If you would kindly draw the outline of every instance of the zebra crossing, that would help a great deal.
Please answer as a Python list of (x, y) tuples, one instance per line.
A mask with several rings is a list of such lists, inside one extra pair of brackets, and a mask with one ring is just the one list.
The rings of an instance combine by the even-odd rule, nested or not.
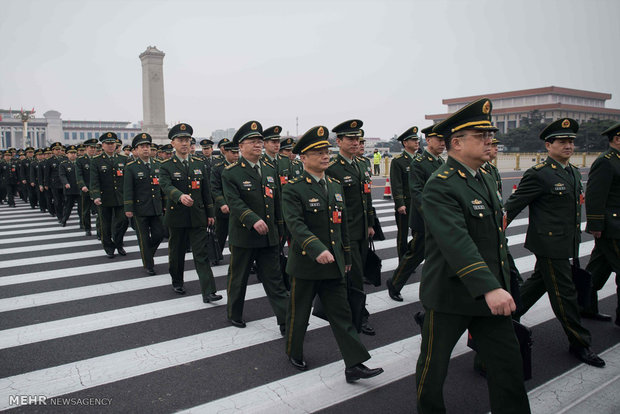
[[(17, 208), (0, 208), (0, 409), (27, 409), (16, 396), (72, 397), (77, 401), (93, 397), (111, 399), (107, 411), (189, 412), (342, 412), (354, 407), (359, 411), (393, 411), (380, 399), (371, 398), (377, 393), (388, 395), (404, 381), (412, 384), (421, 335), (411, 316), (421, 308), (418, 296), (420, 267), (402, 291), (404, 302), (391, 301), (384, 286), (368, 288), (367, 306), (378, 336), (362, 338), (373, 357), (367, 365), (384, 367), (385, 374), (353, 385), (344, 382), (344, 366), (326, 321), (310, 318), (305, 348), (309, 370), (301, 373), (289, 366), (284, 353), (284, 345), (261, 284), (252, 278), (246, 294), (245, 330), (229, 326), (225, 314), (226, 298), (215, 304), (202, 304), (191, 254), (186, 255), (186, 297), (172, 293), (167, 267), (167, 243), (162, 243), (155, 259), (157, 275), (148, 277), (142, 268), (135, 232), (130, 228), (125, 239), (127, 256), (107, 259), (96, 237), (84, 237), (74, 217), (62, 229), (52, 217), (19, 203)], [(374, 245), (383, 262), (384, 281), (396, 267), (394, 210), (391, 200), (373, 201), (387, 239)], [(457, 394), (446, 391), (446, 404), (456, 413), (463, 395), (482, 394), (481, 402), (468, 406), (468, 412), (488, 411), (484, 381), (472, 374), (470, 366), (452, 373), (467, 382)], [(534, 269), (535, 258), (522, 247), (528, 218), (514, 220), (507, 234), (517, 266), (524, 276)], [(546, 296), (521, 319), (526, 325), (539, 327), (541, 336), (548, 330), (558, 330)], [(580, 365), (566, 357), (569, 367), (556, 375), (536, 369), (538, 386), (561, 386), (557, 378)], [(611, 352), (620, 340), (620, 330), (598, 325), (587, 326), (606, 331), (604, 347)], [(228, 256), (226, 248), (224, 264), (212, 267), (219, 292), (224, 291)], [(611, 279), (599, 294), (603, 306), (612, 306), (616, 283)], [(472, 356), (462, 337), (452, 354), (454, 362)], [(407, 395), (397, 394), (410, 413), (415, 410), (415, 397), (412, 386)], [(585, 236), (579, 251), (584, 262), (593, 248), (593, 240)], [(560, 338), (560, 349), (544, 350), (545, 359), (554, 354), (568, 354)], [(544, 395), (540, 388), (534, 388), (531, 395)]]

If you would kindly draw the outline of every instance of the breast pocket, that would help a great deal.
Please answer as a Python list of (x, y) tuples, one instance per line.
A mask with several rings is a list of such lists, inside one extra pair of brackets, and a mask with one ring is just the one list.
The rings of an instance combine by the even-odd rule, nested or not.
[(493, 210), (483, 203), (469, 206), (468, 211), (468, 217), (467, 221), (470, 234), (472, 235), (474, 239), (487, 239), (493, 237), (496, 233), (495, 224), (493, 218), (492, 219)]

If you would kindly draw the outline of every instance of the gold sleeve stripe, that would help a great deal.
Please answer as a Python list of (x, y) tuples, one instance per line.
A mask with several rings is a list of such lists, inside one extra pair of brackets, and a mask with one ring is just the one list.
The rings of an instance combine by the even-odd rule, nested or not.
[(471, 267), (476, 266), (481, 264), (485, 264), (485, 262), (481, 261), (480, 262), (476, 262), (469, 265), (461, 269), (456, 272), (458, 274), (462, 272)]
[(464, 273), (460, 275), (459, 274), (459, 278), (462, 278), (468, 274), (480, 269), (487, 268), (486, 264), (479, 266), (471, 269)]
[(241, 214), (240, 219), (241, 220), (243, 220), (246, 216), (252, 212), (252, 210), (251, 209), (247, 209)]
[(308, 237), (302, 244), (302, 249), (305, 250), (306, 246), (311, 242), (318, 239), (315, 235)]

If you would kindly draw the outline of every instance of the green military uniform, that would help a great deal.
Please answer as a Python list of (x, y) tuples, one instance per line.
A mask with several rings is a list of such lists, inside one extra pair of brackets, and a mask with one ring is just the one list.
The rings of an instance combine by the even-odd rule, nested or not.
[[(5, 158), (2, 168), (3, 182), (8, 202), (9, 207), (16, 207), (14, 198), (17, 190), (17, 184), (19, 179), (18, 175), (18, 171), (19, 167), (17, 159), (11, 155), (11, 157), (7, 160), (8, 157), (5, 154), (4, 159)], [(6, 154), (10, 154), (10, 152), (4, 152)]]
[(425, 231), (424, 216), (422, 210), (422, 193), (425, 185), (428, 180), (435, 171), (445, 163), (440, 156), (435, 157), (426, 150), (421, 154), (417, 154), (412, 162), (408, 182), (411, 199), (409, 206), (409, 224), (413, 238), (409, 241), (407, 251), (400, 261), (391, 278), (386, 281), (390, 296), (397, 301), (403, 301), (400, 292), (408, 280), (415, 270), (424, 259), (425, 255)]
[[(534, 272), (520, 288), (522, 307), (516, 311), (517, 318), (527, 312), (546, 291), (551, 305), (569, 340), (571, 353), (578, 353), (589, 349), (591, 341), (590, 333), (581, 323), (569, 258), (579, 258), (582, 193), (581, 175), (578, 169), (570, 164), (564, 166), (549, 156), (545, 161), (527, 170), (524, 174), (517, 189), (510, 197), (505, 204), (508, 222), (512, 221), (525, 207), (529, 205), (529, 223), (524, 246), (537, 256)], [(541, 134), (541, 140), (574, 139), (579, 126), (575, 120), (566, 118), (557, 120), (546, 127)]]
[[(279, 263), (279, 242), (283, 229), (279, 191), (276, 182), (276, 174), (274, 166), (267, 162), (259, 160), (253, 168), (247, 159), (240, 157), (238, 162), (232, 164), (225, 168), (222, 174), (223, 191), (230, 210), (229, 227), (230, 264), (228, 274), (228, 319), (236, 326), (245, 326), (242, 317), (248, 278), (251, 264), (256, 260), (258, 275), (263, 285), (272, 308), (282, 331), (285, 323), (287, 296), (281, 274)], [(262, 126), (256, 121), (249, 121), (240, 128), (232, 140), (237, 145), (245, 139), (262, 139)], [(253, 227), (259, 220), (263, 220), (269, 228), (267, 235), (260, 235)]]
[[(139, 244), (143, 265), (149, 274), (154, 275), (154, 255), (164, 236), (164, 230), (161, 218), (163, 213), (161, 191), (159, 180), (160, 174), (160, 162), (150, 157), (146, 162), (140, 158), (127, 164), (124, 173), (124, 211), (132, 213)], [(142, 144), (151, 144), (152, 138), (148, 133), (140, 133), (133, 138), (132, 143), (133, 149)]]
[[(477, 173), (450, 156), (446, 164), (433, 173), (423, 189), (422, 206), (426, 228), (426, 259), (420, 285), (420, 299), (426, 310), (422, 332), (421, 352), (418, 359), (416, 372), (418, 411), (422, 413), (445, 412), (443, 400), (443, 386), (452, 350), (464, 331), (468, 330), (477, 343), (479, 352), (487, 367), (491, 408), (492, 412), (529, 413), (529, 405), (523, 381), (522, 362), (510, 316), (493, 315), (483, 297), (488, 292), (498, 289), (510, 290), (510, 278), (505, 236), (502, 226), (502, 206), (494, 191), (495, 183), (488, 174)], [(446, 140), (450, 140), (450, 134), (462, 130), (496, 130), (491, 124), (491, 102), (487, 99), (481, 99), (465, 107), (435, 127), (435, 131), (445, 131)]]
[(27, 157), (21, 162), (20, 167), (20, 175), (21, 179), (26, 181), (24, 185), (28, 200), (32, 209), (35, 209), (37, 207), (38, 199), (38, 187), (30, 185), (35, 181), (31, 174), (31, 168), (32, 163), (36, 163), (36, 159), (34, 157), (34, 148), (29, 146), (26, 150)]
[[(71, 161), (67, 158), (62, 161), (59, 167), (59, 177), (63, 187), (63, 194), (64, 198), (63, 209), (63, 213), (61, 221), (61, 225), (64, 227), (71, 214), (73, 207), (80, 197), (80, 189), (77, 184), (76, 167), (75, 161)], [(77, 146), (72, 145), (67, 148), (67, 153), (77, 153)], [(65, 187), (69, 184), (69, 188)]]
[(34, 198), (36, 204), (39, 208), (41, 212), (44, 212), (45, 207), (42, 201), (41, 197), (41, 193), (39, 189), (39, 183), (38, 179), (40, 160), (36, 157), (42, 155), (43, 151), (39, 148), (35, 153), (35, 158), (30, 162), (29, 171), (28, 178), (29, 176), (29, 182), (28, 184), (32, 190), (33, 194), (30, 200), (32, 204), (33, 198)]
[[(211, 190), (215, 205), (215, 215), (216, 219), (215, 226), (216, 236), (222, 252), (223, 250), (228, 236), (229, 220), (230, 213), (223, 213), (221, 209), (224, 205), (227, 205), (223, 190), (222, 179), (222, 174), (225, 168), (226, 167), (231, 164), (225, 158), (221, 161), (216, 161), (211, 174)], [(231, 142), (226, 142), (221, 148), (228, 151), (238, 152), (238, 148)]]
[(7, 195), (6, 178), (7, 174), (6, 172), (8, 168), (8, 163), (4, 160), (5, 156), (5, 151), (0, 151), (0, 157), (1, 155), (0, 162), (0, 204), (4, 204)]
[[(371, 176), (366, 170), (364, 165), (360, 164), (356, 159), (348, 160), (339, 153), (330, 163), (326, 173), (340, 182), (343, 188), (347, 212), (347, 224), (351, 248), (352, 264), (351, 270), (348, 275), (354, 288), (363, 290), (364, 286), (363, 279), (365, 263), (369, 244), (368, 233), (368, 228), (373, 227), (375, 219), (372, 206), (371, 185)], [(351, 120), (340, 124), (332, 130), (340, 137), (359, 137), (362, 120)], [(362, 325), (362, 332), (374, 336), (374, 330), (368, 323), (368, 312), (365, 308)]]
[[(200, 283), (203, 302), (209, 302), (221, 299), (221, 295), (216, 295), (216, 286), (207, 251), (207, 232), (208, 218), (214, 218), (214, 208), (204, 163), (188, 154), (187, 160), (182, 160), (177, 153), (170, 159), (160, 164), (160, 184), (166, 200), (166, 212), (164, 218), (164, 223), (169, 229), (169, 270), (172, 280), (173, 289), (180, 294), (185, 294), (183, 277), (185, 257), (189, 242), (191, 246), (195, 265)], [(170, 130), (168, 135), (170, 139), (190, 137), (193, 131), (190, 125), (182, 123), (175, 126)], [(194, 201), (191, 207), (186, 206), (180, 201), (183, 194), (189, 195)]]
[[(397, 250), (399, 262), (407, 251), (407, 241), (409, 230), (409, 218), (411, 213), (410, 209), (411, 199), (409, 187), (409, 174), (414, 155), (409, 153), (405, 150), (393, 158), (390, 165), (390, 182), (395, 211), (395, 217), (397, 228)], [(418, 140), (418, 126), (407, 129), (402, 135), (397, 138), (404, 145), (405, 140), (413, 139)], [(398, 209), (403, 206), (407, 209), (405, 213), (401, 214)]]
[[(59, 176), (59, 171), (60, 163), (64, 160), (64, 156), (60, 155), (52, 155), (45, 164), (44, 171), (44, 178), (45, 186), (48, 187), (50, 198), (53, 203), (53, 210), (54, 214), (61, 223), (64, 206), (63, 188)], [(52, 150), (63, 147), (59, 141), (51, 145)], [(50, 207), (50, 214), (52, 211)]]
[[(481, 167), (494, 178), (497, 184), (497, 190), (501, 201), (503, 192), (501, 174), (500, 176), (499, 170), (490, 160)], [(492, 140), (492, 145), (497, 145), (500, 141), (494, 137)]]
[[(592, 252), (586, 269), (593, 274), (591, 301), (589, 309), (585, 309), (586, 316), (599, 315), (597, 292), (604, 286), (612, 271), (616, 273), (617, 298), (620, 298), (620, 152), (617, 148), (611, 147), (596, 159), (589, 172), (585, 201), (587, 222), (587, 231), (596, 232), (602, 232), (601, 237), (595, 239), (595, 247)], [(603, 132), (611, 141), (620, 137), (620, 124), (616, 124)], [(620, 326), (620, 301), (616, 311), (616, 324)]]
[[(96, 215), (96, 224), (97, 234), (99, 238), (101, 237), (100, 232), (100, 216), (96, 214), (96, 208), (95, 207), (89, 191), (81, 191), (84, 187), (88, 188), (90, 185), (90, 168), (93, 157), (87, 155), (79, 157), (76, 161), (76, 169), (77, 183), (80, 189), (81, 194), (80, 198), (81, 210), (81, 215), (80, 220), (82, 225), (86, 232), (86, 235), (91, 235), (91, 218), (92, 214)], [(98, 140), (94, 139), (91, 139), (84, 142), (84, 146), (96, 146)]]
[[(346, 222), (347, 211), (345, 207), (343, 187), (335, 180), (328, 177), (314, 177), (306, 171), (302, 176), (290, 180), (283, 190), (283, 207), (285, 220), (291, 232), (291, 247), (286, 271), (291, 275), (291, 294), (287, 314), (287, 323), (286, 352), (294, 366), (302, 370), (307, 369), (303, 356), (303, 344), (314, 296), (319, 296), (347, 368), (353, 367), (369, 359), (370, 355), (361, 341), (352, 323), (351, 311), (347, 301), (345, 267), (351, 264), (351, 259)], [(295, 153), (305, 153), (308, 149), (315, 150), (330, 147), (327, 139), (328, 131), (326, 127), (318, 126), (307, 131), (295, 147)], [(329, 251), (336, 261), (322, 265), (315, 259), (325, 251)], [(377, 369), (367, 376), (378, 375), (383, 370)], [(348, 381), (352, 380), (346, 372)]]
[[(110, 258), (114, 257), (114, 249), (118, 250), (119, 254), (124, 255), (123, 240), (129, 223), (123, 211), (123, 179), (126, 156), (114, 154), (111, 156), (104, 152), (92, 158), (90, 164), (90, 183), (89, 188), (90, 196), (93, 201), (100, 199), (102, 204), (98, 206), (98, 214), (100, 218), (100, 229), (101, 239), (104, 250)], [(98, 139), (102, 142), (116, 142), (116, 134), (112, 132), (106, 132)]]

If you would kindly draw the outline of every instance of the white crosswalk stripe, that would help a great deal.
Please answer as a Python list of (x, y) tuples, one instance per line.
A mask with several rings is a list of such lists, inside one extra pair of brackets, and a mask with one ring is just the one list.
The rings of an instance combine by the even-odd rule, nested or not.
[[(125, 239), (127, 256), (109, 260), (105, 258), (100, 242), (79, 230), (74, 214), (66, 227), (59, 227), (56, 218), (23, 205), (12, 210), (0, 205), (0, 285), (3, 291), (0, 301), (0, 355), (1, 362), (3, 353), (26, 357), (29, 347), (50, 346), (96, 337), (99, 332), (112, 335), (124, 328), (167, 320), (181, 321), (199, 311), (201, 319), (215, 322), (225, 319), (226, 298), (214, 304), (203, 304), (200, 295), (192, 294), (182, 297), (155, 297), (152, 293), (162, 289), (170, 292), (170, 276), (166, 273), (167, 243), (162, 243), (155, 261), (159, 275), (145, 276), (140, 257), (135, 234), (130, 228)], [(175, 336), (121, 349), (58, 363), (53, 357), (44, 356), (37, 369), (24, 370), (11, 366), (11, 374), (0, 377), (0, 410), (18, 406), (10, 396), (27, 395), (64, 396), (122, 382), (128, 388), (155, 372), (162, 376), (171, 369), (186, 367), (196, 362), (221, 358), (238, 353), (251, 354), (254, 348), (268, 344), (283, 349), (282, 340), (274, 316), (254, 318), (249, 314), (247, 328), (243, 329), (227, 326), (189, 335)], [(319, 366), (312, 366), (312, 347), (307, 345), (310, 370), (301, 374), (290, 368), (278, 373), (276, 379), (257, 383), (250, 388), (228, 392), (217, 398), (204, 397), (189, 404), (182, 400), (176, 401), (170, 410), (197, 413), (225, 412), (262, 413), (284, 412), (299, 413), (313, 412), (348, 402), (413, 375), (419, 351), (420, 335), (406, 329), (397, 338), (368, 349), (373, 357), (368, 365), (384, 367), (385, 374), (352, 386), (344, 381), (342, 359)], [(376, 252), (383, 257), (382, 270), (384, 280), (396, 268), (394, 208), (391, 200), (378, 199), (373, 202), (387, 239), (375, 243)], [(367, 307), (371, 315), (381, 315), (419, 305), (418, 291), (419, 283), (412, 281), (402, 291), (404, 302), (392, 301), (382, 286), (367, 295)], [(509, 245), (516, 250), (515, 261), (521, 273), (532, 272), (536, 258), (522, 247), (528, 218), (521, 218), (510, 223), (514, 233), (509, 238)], [(546, 297), (521, 319), (526, 325), (537, 326), (555, 318)], [(254, 283), (248, 286), (245, 301), (265, 305), (267, 301), (262, 285)], [(307, 331), (323, 338), (332, 338), (327, 322), (312, 316)], [(93, 304), (104, 299), (110, 303), (107, 309), (73, 311), (73, 303)], [(191, 254), (186, 254), (185, 284), (198, 280), (195, 270), (189, 269), (193, 260)], [(602, 300), (615, 294), (615, 284), (612, 277), (598, 296)], [(470, 352), (462, 337), (453, 353), (453, 359)], [(583, 240), (579, 256), (588, 257), (594, 245), (593, 240)], [(211, 269), (218, 280), (225, 279), (228, 266), (224, 264)], [(149, 297), (138, 305), (126, 298), (132, 292)], [(57, 313), (41, 319), (37, 314), (53, 307)], [(376, 327), (380, 337), (382, 327)]]

